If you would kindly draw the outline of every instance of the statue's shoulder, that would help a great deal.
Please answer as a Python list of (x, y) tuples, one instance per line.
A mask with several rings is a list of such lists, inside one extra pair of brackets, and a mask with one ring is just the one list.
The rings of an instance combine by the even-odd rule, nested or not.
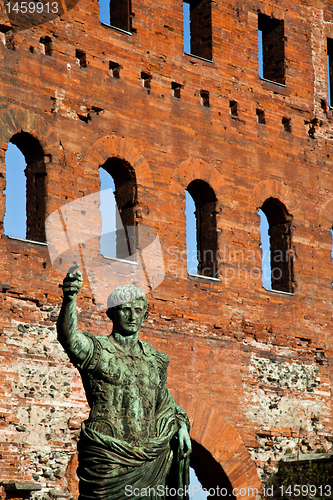
[(99, 348), (104, 349), (110, 352), (111, 353), (115, 353), (116, 349), (112, 342), (110, 342), (109, 336), (105, 335), (101, 336), (96, 336), (94, 335), (90, 332), (83, 332), (86, 336), (92, 339), (95, 346), (97, 345)]
[(159, 365), (167, 367), (169, 363), (169, 359), (167, 354), (159, 351), (154, 348), (151, 344), (146, 342), (140, 341), (143, 350), (146, 355), (154, 357)]

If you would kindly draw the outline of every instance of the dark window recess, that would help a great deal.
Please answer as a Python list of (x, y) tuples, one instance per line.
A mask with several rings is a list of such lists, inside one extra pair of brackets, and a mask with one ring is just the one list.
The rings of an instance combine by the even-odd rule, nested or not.
[(272, 289), (292, 293), (294, 290), (294, 274), (293, 270), (294, 258), (294, 253), (291, 246), (291, 231), (292, 215), (289, 214), (284, 204), (275, 198), (268, 198), (263, 204), (261, 208), (267, 218), (269, 226), (268, 232), (270, 239), (270, 253), (271, 275)]
[(111, 26), (113, 26), (128, 32), (133, 31), (132, 28), (131, 23), (133, 15), (131, 11), (131, 0), (110, 0), (110, 22)]
[(150, 93), (152, 76), (150, 73), (142, 71), (141, 74), (141, 78), (143, 87), (147, 89), (148, 89), (148, 93)]
[(172, 82), (171, 85), (172, 92), (174, 97), (180, 99), (181, 95), (181, 88), (184, 86), (179, 83), (175, 82)]
[(39, 42), (41, 50), (43, 54), (51, 56), (52, 54), (52, 41), (50, 37), (48, 36), (43, 36), (45, 37), (41, 37)]
[(46, 202), (46, 168), (44, 160), (44, 153), (39, 141), (29, 134), (24, 132), (19, 132), (12, 137), (10, 141), (13, 144), (21, 151), (25, 158), (26, 164), (25, 175), (26, 173), (26, 238), (30, 240), (44, 242), (46, 241), (45, 230)]
[(263, 14), (258, 14), (258, 30), (262, 32), (262, 60), (263, 78), (278, 83), (285, 84), (285, 50), (284, 27), (284, 21), (272, 18)]
[(135, 252), (137, 236), (136, 231), (136, 215), (137, 193), (137, 186), (135, 172), (132, 166), (124, 160), (117, 157), (111, 157), (100, 167), (110, 174), (114, 181), (115, 189), (115, 198), (119, 212), (120, 219), (116, 215), (116, 257), (126, 259)]
[(290, 133), (292, 132), (291, 123), (291, 119), (286, 117), (283, 117), (282, 120), (283, 127), (286, 132)]
[(238, 103), (236, 101), (232, 100), (230, 101), (229, 102), (230, 114), (235, 117), (238, 116)]
[(81, 67), (86, 68), (87, 66), (86, 58), (86, 54), (85, 52), (78, 49), (76, 49), (76, 54), (77, 64)]
[(184, 27), (184, 32), (189, 32), (190, 40), (190, 50), (191, 54), (210, 60), (212, 59), (212, 0), (205, 0), (201, 1), (195, 0), (191, 0), (183, 3), (189, 4), (190, 17), (189, 22), (190, 20), (189, 26)]
[(256, 111), (257, 120), (259, 124), (265, 124), (265, 113), (263, 109), (257, 108)]
[(328, 103), (331, 108), (333, 105), (333, 39), (328, 38), (327, 41), (327, 53), (328, 75)]
[(209, 91), (203, 90), (201, 90), (200, 93), (201, 98), (201, 102), (204, 107), (210, 107), (210, 96)]
[(216, 204), (217, 200), (214, 191), (209, 184), (204, 181), (198, 179), (193, 181), (188, 185), (187, 190), (193, 199), (195, 204), (196, 229), (197, 243), (198, 271), (199, 275), (218, 278), (217, 259), (217, 242), (216, 219)]
[(120, 78), (120, 71), (122, 68), (118, 63), (111, 61), (109, 61), (109, 72), (112, 77), (118, 79)]

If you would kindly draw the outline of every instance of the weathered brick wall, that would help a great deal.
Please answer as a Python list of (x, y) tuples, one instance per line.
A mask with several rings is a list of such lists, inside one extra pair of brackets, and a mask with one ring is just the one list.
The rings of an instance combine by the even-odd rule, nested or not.
[[(136, 221), (156, 228), (163, 248), (166, 278), (149, 296), (150, 314), (141, 336), (170, 356), (169, 386), (178, 401), (186, 407), (193, 423), (193, 437), (221, 464), (233, 487), (258, 486), (260, 481), (273, 472), (279, 459), (299, 449), (302, 454), (332, 449), (332, 239), (330, 230), (333, 224), (332, 139), (332, 114), (327, 103), (326, 36), (333, 38), (333, 11), (330, 2), (250, 1), (219, 1), (212, 4), (213, 62), (207, 62), (183, 53), (181, 2), (132, 1), (132, 36), (99, 24), (98, 2), (82, 0), (64, 16), (29, 29), (6, 31), (6, 45), (0, 42), (0, 222), (5, 214), (5, 152), (10, 138), (22, 131), (35, 137), (43, 148), (46, 196), (45, 217), (69, 201), (99, 191), (98, 167), (113, 155), (123, 159), (133, 167), (137, 181)], [(52, 267), (46, 246), (1, 237), (1, 291), (0, 477), (2, 482), (36, 482), (44, 488), (34, 498), (75, 495), (75, 450), (80, 421), (89, 414), (79, 377), (56, 341), (54, 327), (61, 300), (59, 285), (63, 276)], [(215, 190), (220, 282), (186, 276), (185, 189), (195, 178), (206, 182)], [(270, 197), (279, 199), (292, 217), (291, 237), (294, 254), (295, 295), (266, 291), (261, 284), (261, 258), (258, 208)], [(258, 12), (284, 20), (285, 52), (285, 88), (258, 79), (257, 44)], [(110, 324), (94, 303), (87, 276), (78, 302), (80, 328), (99, 334), (110, 333)], [(48, 55), (38, 41), (48, 35), (52, 41), (52, 53)], [(120, 78), (113, 78), (109, 71), (110, 62), (120, 64)], [(141, 72), (152, 75), (150, 89), (142, 87)], [(200, 90), (209, 91), (210, 107), (201, 105)], [(172, 81), (182, 85), (180, 100), (172, 95)], [(79, 67), (76, 50), (86, 53), (86, 67)], [(237, 102), (238, 116), (230, 116), (229, 101)], [(258, 124), (256, 109), (265, 110), (265, 124)], [(283, 118), (291, 120), (291, 132), (284, 131)], [(11, 27), (2, 7), (2, 26)]]

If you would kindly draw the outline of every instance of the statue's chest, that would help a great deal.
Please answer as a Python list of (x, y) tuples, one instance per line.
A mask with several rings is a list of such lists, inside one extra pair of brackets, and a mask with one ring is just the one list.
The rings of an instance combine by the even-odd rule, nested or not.
[(103, 350), (102, 353), (98, 374), (103, 381), (114, 386), (128, 386), (140, 388), (141, 390), (145, 388), (154, 389), (159, 385), (160, 379), (158, 369), (155, 361), (153, 357), (129, 355), (121, 355)]

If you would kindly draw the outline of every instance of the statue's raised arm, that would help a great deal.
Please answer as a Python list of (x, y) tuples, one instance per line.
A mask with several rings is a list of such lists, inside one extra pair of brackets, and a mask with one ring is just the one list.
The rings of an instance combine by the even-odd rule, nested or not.
[(72, 266), (75, 268), (71, 268), (65, 278), (62, 285), (63, 293), (63, 301), (57, 324), (58, 339), (71, 359), (75, 364), (79, 364), (83, 362), (93, 347), (93, 343), (91, 339), (80, 332), (77, 328), (76, 298), (82, 286), (82, 275), (78, 270), (74, 273), (70, 271), (75, 270), (76, 266)]

